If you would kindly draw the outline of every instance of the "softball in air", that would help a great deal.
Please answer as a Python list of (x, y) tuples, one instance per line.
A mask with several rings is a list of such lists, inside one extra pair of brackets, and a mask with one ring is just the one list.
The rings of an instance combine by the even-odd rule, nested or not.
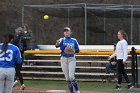
[(44, 15), (44, 19), (47, 20), (49, 19), (49, 16), (48, 15)]

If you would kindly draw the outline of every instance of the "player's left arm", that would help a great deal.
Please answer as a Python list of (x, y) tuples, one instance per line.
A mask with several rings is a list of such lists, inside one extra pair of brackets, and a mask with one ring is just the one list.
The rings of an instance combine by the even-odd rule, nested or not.
[(22, 64), (22, 60), (21, 53), (18, 47), (15, 54), (15, 57), (17, 62), (15, 63), (19, 64)]
[(80, 52), (79, 45), (77, 40), (75, 40), (75, 53), (79, 53)]
[(128, 56), (128, 53), (127, 48), (128, 46), (127, 42), (123, 42), (125, 43), (122, 43), (123, 55), (123, 61), (125, 64)]
[(17, 46), (18, 46), (18, 43), (19, 41), (17, 37), (15, 37), (11, 43)]

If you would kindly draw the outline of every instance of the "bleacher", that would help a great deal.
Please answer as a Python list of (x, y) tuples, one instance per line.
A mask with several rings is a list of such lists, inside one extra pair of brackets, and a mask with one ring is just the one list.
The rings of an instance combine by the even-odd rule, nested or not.
[[(55, 80), (65, 80), (64, 75), (61, 69), (60, 62), (60, 54), (36, 54), (28, 55), (28, 54), (25, 56), (23, 68), (22, 72), (25, 79), (38, 79)], [(77, 60), (76, 73), (75, 72), (77, 80), (84, 81), (107, 81), (109, 76), (113, 80), (114, 77), (114, 73), (108, 74), (106, 74), (105, 67), (106, 64), (109, 63), (108, 59), (109, 55), (85, 55), (80, 54), (76, 55)], [(111, 51), (113, 50), (113, 46), (111, 45), (96, 45), (94, 46), (90, 45), (86, 46), (84, 45), (80, 45), (80, 49), (82, 50), (97, 51)], [(44, 50), (59, 50), (53, 45), (38, 45), (38, 49), (35, 49), (35, 51)], [(128, 74), (131, 78), (131, 57), (129, 54), (128, 64), (129, 62), (127, 69)], [(130, 50), (132, 46), (130, 46), (129, 45), (128, 50)], [(139, 48), (139, 46), (134, 46), (137, 48)]]

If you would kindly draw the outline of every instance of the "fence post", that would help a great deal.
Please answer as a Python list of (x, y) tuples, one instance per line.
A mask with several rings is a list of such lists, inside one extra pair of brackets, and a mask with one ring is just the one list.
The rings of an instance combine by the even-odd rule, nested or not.
[(136, 78), (135, 77), (135, 62), (136, 58), (135, 60), (136, 56), (135, 58), (136, 53), (136, 49), (133, 47), (132, 46), (130, 53), (132, 57), (131, 59), (132, 63), (131, 62), (132, 74), (132, 83), (135, 87)]
[(138, 87), (138, 63), (137, 52), (135, 57), (136, 61), (136, 65), (135, 63), (136, 67), (135, 65), (136, 70), (135, 74), (136, 72), (136, 77), (135, 81), (136, 85), (135, 83), (136, 87)]

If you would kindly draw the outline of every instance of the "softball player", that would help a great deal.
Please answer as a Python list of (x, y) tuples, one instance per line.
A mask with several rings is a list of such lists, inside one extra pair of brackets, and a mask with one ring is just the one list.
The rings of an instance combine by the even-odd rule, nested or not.
[[(16, 37), (14, 38), (12, 43), (19, 48), (22, 58), (23, 58), (24, 51), (27, 50), (27, 45), (26, 40), (24, 36), (24, 32), (23, 28), (20, 27), (15, 30), (16, 32)], [(22, 68), (22, 64), (16, 64), (16, 72), (15, 77), (14, 88), (16, 86), (18, 82), (18, 77), (21, 85), (20, 90), (24, 90), (26, 86), (25, 85), (23, 79), (22, 73), (21, 72)], [(23, 62), (23, 59), (22, 60)]]
[(3, 36), (4, 41), (2, 42), (4, 43), (0, 43), (0, 93), (4, 93), (2, 92), (3, 90), (4, 92), (5, 93), (12, 93), (12, 88), (14, 83), (15, 69), (15, 60), (17, 64), (21, 64), (22, 62), (22, 60), (19, 48), (14, 45), (10, 43), (13, 38), (13, 35), (9, 34), (7, 34)]
[(124, 67), (124, 66), (127, 62), (126, 61), (128, 56), (128, 52), (127, 49), (128, 45), (126, 40), (128, 39), (127, 35), (124, 31), (120, 30), (118, 33), (118, 35), (117, 35), (119, 40), (117, 44), (115, 53), (112, 55), (111, 55), (109, 59), (113, 58), (115, 55), (117, 58), (117, 69), (118, 79), (118, 83), (115, 89), (120, 90), (121, 90), (122, 76), (122, 74), (128, 84), (127, 90), (128, 89), (134, 88), (133, 87), (129, 80), (125, 70)]
[[(60, 39), (56, 41), (56, 45), (57, 49), (59, 46), (61, 50), (61, 64), (62, 70), (65, 76), (67, 83), (68, 81), (68, 85), (70, 92), (70, 93), (74, 93), (73, 88), (74, 86), (76, 93), (80, 93), (79, 88), (78, 90), (78, 85), (75, 79), (75, 74), (76, 62), (75, 53), (77, 53), (81, 50), (79, 50), (79, 46), (77, 41), (76, 39), (71, 37), (71, 33), (72, 33), (70, 28), (66, 27), (64, 29), (64, 36), (65, 36), (64, 38), (60, 38)], [(73, 49), (74, 50), (73, 53), (72, 53), (69, 54), (65, 52), (65, 50), (67, 46), (71, 46)]]

